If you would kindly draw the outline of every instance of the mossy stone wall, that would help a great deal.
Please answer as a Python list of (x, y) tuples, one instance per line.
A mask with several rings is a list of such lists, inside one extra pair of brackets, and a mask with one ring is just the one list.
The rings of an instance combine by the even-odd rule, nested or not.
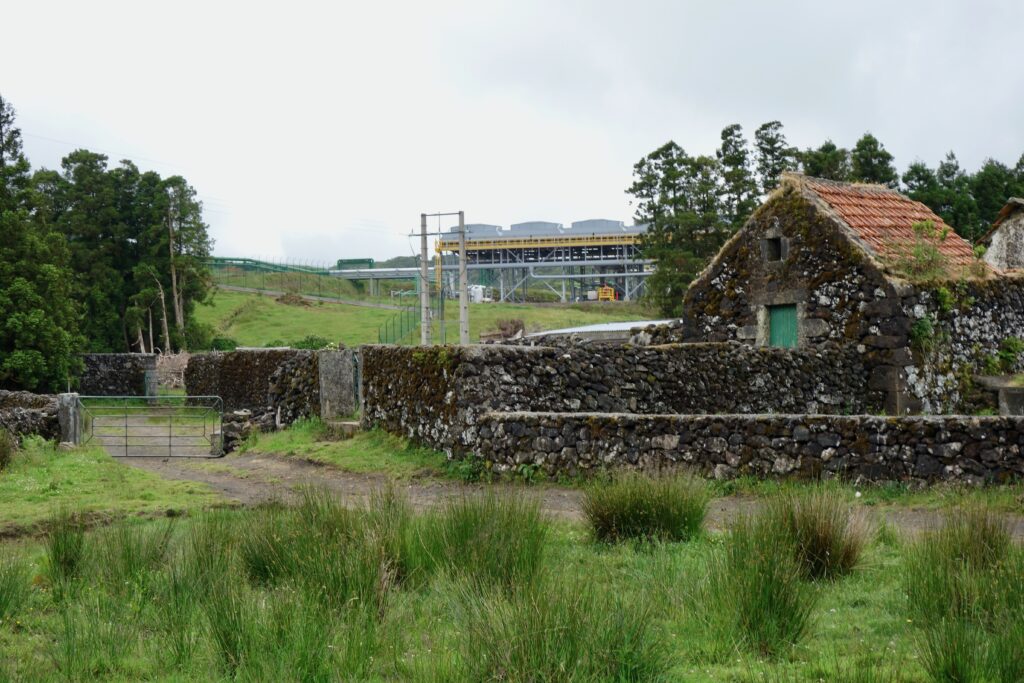
[(488, 411), (523, 411), (669, 413), (747, 413), (780, 412), (854, 413), (868, 409), (866, 375), (855, 349), (830, 346), (802, 349), (766, 349), (737, 343), (642, 346), (531, 347), (515, 346), (433, 347), (362, 346), (363, 374), (363, 420), (366, 427), (379, 426), (453, 453), (489, 436), (478, 426), (479, 416)]
[(660, 415), (496, 412), (483, 415), (480, 423), (491, 435), (477, 443), (474, 453), (496, 471), (507, 471), (522, 465), (537, 466), (549, 474), (586, 472), (601, 468), (624, 467), (652, 471), (683, 465), (717, 478), (729, 478), (741, 475), (787, 478), (839, 477), (871, 481), (954, 481), (974, 484), (1015, 480), (1024, 476), (1024, 418), (950, 416), (934, 417), (912, 416), (895, 417), (800, 415)]

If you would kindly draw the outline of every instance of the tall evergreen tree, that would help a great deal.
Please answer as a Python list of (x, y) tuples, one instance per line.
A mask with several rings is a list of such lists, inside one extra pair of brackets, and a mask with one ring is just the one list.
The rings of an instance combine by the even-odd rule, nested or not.
[(850, 180), (881, 184), (894, 188), (898, 187), (898, 175), (893, 163), (893, 157), (871, 133), (865, 133), (857, 142), (850, 155)]
[(944, 200), (945, 192), (940, 184), (935, 171), (930, 168), (922, 161), (914, 161), (902, 176), (902, 181), (906, 188), (906, 192), (909, 197), (924, 204), (937, 214), (941, 214), (944, 207)]
[(66, 244), (62, 236), (47, 229), (44, 223), (35, 219), (29, 162), (23, 154), (19, 129), (15, 125), (15, 113), (12, 106), (0, 95), (0, 387), (52, 391), (64, 388), (69, 379), (79, 371), (81, 363), (78, 354), (84, 342), (77, 330), (78, 315), (71, 290), (73, 281)]
[(970, 179), (970, 188), (977, 207), (978, 219), (972, 231), (971, 240), (981, 236), (988, 230), (1007, 201), (1010, 197), (1024, 195), (1024, 184), (1019, 184), (1015, 172), (1005, 165), (991, 158), (985, 160), (982, 166)]
[(721, 245), (729, 231), (721, 219), (720, 201), (721, 183), (720, 166), (715, 158), (707, 156), (693, 158), (672, 141), (641, 159), (634, 167), (634, 183), (627, 191), (634, 199), (636, 221), (649, 223), (642, 246), (645, 257), (655, 260), (655, 273), (647, 280), (648, 297), (665, 315), (679, 315), (683, 296), (690, 282)]
[(757, 172), (761, 194), (767, 194), (778, 187), (783, 172), (797, 169), (797, 152), (795, 148), (788, 146), (787, 141), (782, 131), (782, 124), (778, 121), (772, 121), (762, 124), (755, 132), (754, 141)]
[(830, 139), (816, 149), (808, 149), (800, 154), (800, 161), (802, 169), (805, 174), (814, 177), (842, 181), (850, 180), (850, 155), (846, 149), (837, 147)]
[(722, 180), (721, 199), (722, 219), (731, 226), (733, 231), (738, 230), (757, 206), (757, 185), (752, 169), (751, 154), (747, 140), (743, 136), (740, 124), (731, 124), (721, 131), (721, 145), (716, 154)]

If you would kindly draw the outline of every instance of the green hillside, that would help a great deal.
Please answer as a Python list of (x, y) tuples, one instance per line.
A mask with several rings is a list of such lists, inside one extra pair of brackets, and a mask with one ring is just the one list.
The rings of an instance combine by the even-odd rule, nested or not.
[[(316, 335), (341, 342), (349, 346), (377, 342), (379, 327), (396, 314), (393, 310), (328, 303), (312, 303), (308, 306), (282, 303), (271, 297), (228, 291), (217, 291), (211, 305), (197, 307), (196, 316), (199, 321), (213, 326), (218, 336), (228, 337), (245, 346), (259, 346), (274, 343), (290, 344), (309, 335)], [(638, 305), (618, 303), (551, 305), (517, 304), (492, 304), (471, 304), (470, 313), (471, 340), (477, 341), (481, 332), (495, 329), (500, 319), (521, 319), (530, 332), (557, 328), (606, 322), (651, 319), (655, 314)], [(449, 343), (458, 338), (458, 305), (450, 301), (446, 311)]]

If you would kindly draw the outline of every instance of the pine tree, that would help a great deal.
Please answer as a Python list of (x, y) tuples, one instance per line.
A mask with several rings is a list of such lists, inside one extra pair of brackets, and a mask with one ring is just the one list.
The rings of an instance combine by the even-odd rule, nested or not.
[(715, 152), (722, 179), (721, 200), (722, 219), (735, 231), (739, 229), (757, 206), (757, 184), (751, 168), (751, 155), (748, 144), (742, 133), (742, 127), (738, 124), (731, 124), (721, 131), (721, 147)]
[(850, 165), (849, 152), (845, 149), (837, 147), (830, 139), (816, 149), (808, 149), (800, 154), (800, 162), (804, 173), (812, 177), (842, 181), (848, 180), (850, 175)]
[(782, 131), (782, 124), (778, 121), (771, 121), (761, 125), (755, 132), (754, 141), (757, 172), (761, 194), (765, 195), (777, 188), (783, 172), (797, 169), (797, 149), (787, 146), (787, 141)]
[(80, 370), (81, 362), (79, 356), (83, 341), (77, 330), (78, 314), (71, 291), (73, 277), (68, 264), (68, 251), (62, 236), (48, 230), (44, 224), (34, 219), (33, 196), (29, 164), (22, 151), (20, 130), (15, 127), (13, 107), (0, 95), (0, 387), (53, 391), (63, 389), (70, 378)]
[(857, 142), (850, 155), (851, 166), (850, 173), (850, 178), (855, 181), (882, 184), (894, 188), (898, 187), (898, 175), (893, 163), (893, 157), (871, 133), (865, 133)]

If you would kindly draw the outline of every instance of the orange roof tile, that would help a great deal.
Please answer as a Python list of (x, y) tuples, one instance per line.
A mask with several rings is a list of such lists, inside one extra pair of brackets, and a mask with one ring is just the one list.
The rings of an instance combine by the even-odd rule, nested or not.
[(971, 245), (948, 226), (924, 204), (914, 201), (894, 190), (880, 185), (842, 183), (814, 178), (806, 177), (800, 179), (803, 185), (831, 207), (834, 211), (881, 261), (888, 262), (906, 257), (917, 239), (912, 225), (924, 221), (932, 221), (938, 230), (947, 229), (946, 239), (935, 242), (938, 251), (946, 257), (950, 265), (958, 269), (976, 262)]

